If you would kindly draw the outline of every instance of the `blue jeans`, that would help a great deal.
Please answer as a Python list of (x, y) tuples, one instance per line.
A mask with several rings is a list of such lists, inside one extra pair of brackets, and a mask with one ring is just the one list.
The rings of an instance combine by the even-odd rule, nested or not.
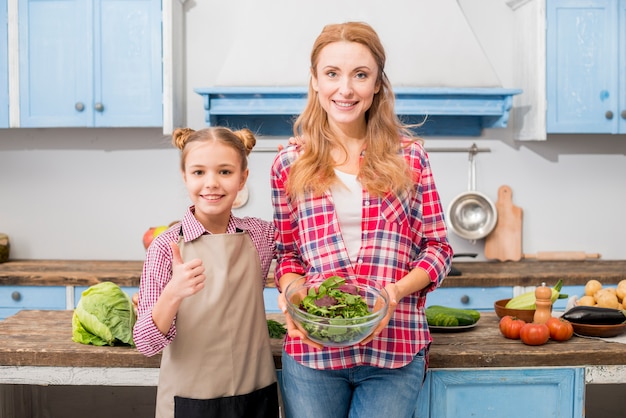
[(413, 418), (416, 409), (418, 396), (424, 379), (425, 369), (424, 349), (409, 364), (401, 368), (389, 369), (366, 366), (359, 366), (347, 369), (333, 370), (318, 370), (301, 365), (283, 351), (282, 356), (283, 400), (286, 418)]

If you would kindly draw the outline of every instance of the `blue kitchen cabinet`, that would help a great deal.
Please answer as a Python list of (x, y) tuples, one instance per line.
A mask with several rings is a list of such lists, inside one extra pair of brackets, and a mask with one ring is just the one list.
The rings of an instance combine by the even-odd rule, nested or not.
[(626, 0), (547, 0), (546, 7), (547, 24), (546, 43), (547, 133), (604, 133), (609, 134), (626, 133), (626, 74), (624, 70), (626, 63)]
[(426, 306), (439, 305), (464, 309), (472, 309), (484, 311), (494, 311), (494, 302), (498, 300), (512, 298), (514, 289), (510, 286), (505, 286), (501, 287), (493, 287), (485, 288), (469, 287), (447, 288), (439, 288), (427, 294)]
[(0, 128), (7, 128), (9, 124), (9, 108), (8, 85), (8, 21), (7, 17), (8, 9), (8, 2), (4, 2), (0, 7)]
[(532, 368), (516, 369), (499, 368), (495, 369), (435, 369), (429, 371), (418, 401), (418, 410), (415, 418), (465, 418), (475, 417), (488, 418), (547, 417), (562, 418), (583, 417), (584, 389), (584, 368)]
[(161, 0), (19, 0), (19, 75), (20, 127), (161, 127), (163, 122), (162, 90)]
[(42, 310), (57, 310), (66, 308), (66, 286), (0, 286), (0, 320), (5, 319), (23, 309)]

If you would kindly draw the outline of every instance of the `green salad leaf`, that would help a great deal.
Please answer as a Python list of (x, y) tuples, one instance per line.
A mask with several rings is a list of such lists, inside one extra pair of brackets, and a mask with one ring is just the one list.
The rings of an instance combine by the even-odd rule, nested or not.
[(358, 287), (346, 283), (345, 279), (338, 276), (333, 276), (327, 279), (316, 288), (312, 286), (309, 290), (307, 295), (300, 303), (300, 309), (310, 314), (325, 318), (319, 324), (303, 323), (302, 325), (310, 337), (319, 341), (331, 342), (337, 344), (361, 339), (368, 335), (369, 325), (357, 326), (367, 321), (364, 317), (371, 313), (366, 302), (358, 293)]

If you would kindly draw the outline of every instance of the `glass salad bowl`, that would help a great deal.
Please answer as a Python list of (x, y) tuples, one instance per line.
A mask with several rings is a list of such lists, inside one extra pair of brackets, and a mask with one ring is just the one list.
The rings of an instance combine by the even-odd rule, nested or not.
[(323, 281), (306, 282), (304, 278), (297, 279), (288, 285), (285, 291), (288, 312), (298, 327), (305, 331), (311, 340), (327, 347), (346, 347), (358, 344), (370, 335), (387, 313), (389, 302), (388, 294), (384, 288), (349, 284), (344, 279), (337, 276), (333, 276)]

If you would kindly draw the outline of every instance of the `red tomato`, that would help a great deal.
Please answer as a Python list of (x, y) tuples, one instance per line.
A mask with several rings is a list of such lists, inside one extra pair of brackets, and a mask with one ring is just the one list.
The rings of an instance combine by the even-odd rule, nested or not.
[(522, 327), (526, 324), (523, 320), (510, 316), (504, 316), (499, 323), (499, 327), (501, 332), (506, 338), (513, 339), (520, 339), (520, 331)]
[(551, 317), (546, 324), (548, 326), (550, 333), (550, 338), (555, 341), (567, 341), (572, 337), (574, 332), (572, 324), (568, 321), (561, 318)]
[(523, 343), (527, 345), (533, 345), (533, 346), (545, 344), (549, 340), (550, 336), (550, 331), (547, 325), (543, 323), (526, 323), (520, 331), (520, 337)]

